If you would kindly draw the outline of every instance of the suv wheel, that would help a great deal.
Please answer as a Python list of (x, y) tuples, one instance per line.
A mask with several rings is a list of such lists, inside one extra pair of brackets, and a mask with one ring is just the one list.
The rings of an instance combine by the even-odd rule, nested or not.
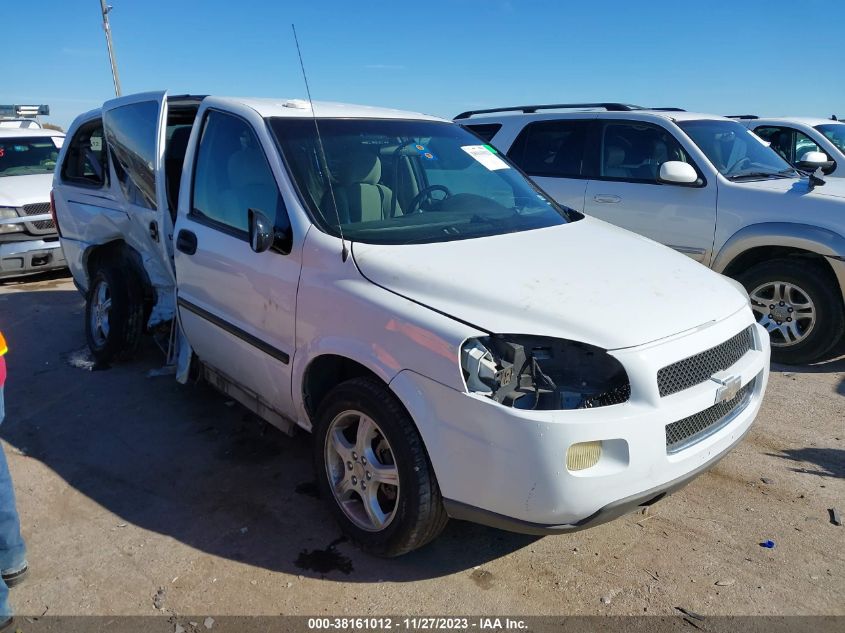
[(326, 396), (319, 409), (314, 435), (315, 464), (322, 498), (329, 500), (343, 531), (366, 550), (376, 555), (390, 557), (401, 555), (426, 544), (441, 532), (447, 521), (438, 485), (420, 436), (411, 418), (394, 396), (377, 380), (365, 376), (341, 383)]
[(800, 364), (818, 360), (841, 340), (845, 327), (845, 318), (841, 299), (834, 291), (835, 285), (821, 266), (814, 262), (798, 258), (770, 260), (756, 265), (738, 277), (748, 292), (756, 318), (770, 333), (773, 361), (789, 364)]
[(97, 270), (92, 278), (86, 301), (85, 321), (86, 325), (86, 336), (90, 350), (98, 363), (107, 363), (115, 360), (129, 358), (137, 349), (143, 330), (143, 318), (144, 314), (141, 288), (135, 279), (118, 269), (107, 264)]

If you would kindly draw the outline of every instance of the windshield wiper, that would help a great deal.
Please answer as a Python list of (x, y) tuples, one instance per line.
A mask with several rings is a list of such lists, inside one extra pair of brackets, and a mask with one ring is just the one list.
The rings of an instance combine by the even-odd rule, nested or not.
[(787, 178), (792, 177), (791, 173), (789, 174), (781, 172), (748, 172), (728, 176), (728, 180), (735, 181), (749, 179), (780, 178)]

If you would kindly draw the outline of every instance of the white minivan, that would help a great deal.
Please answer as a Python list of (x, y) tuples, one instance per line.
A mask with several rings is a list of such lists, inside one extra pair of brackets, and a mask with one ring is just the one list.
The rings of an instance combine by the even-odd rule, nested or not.
[[(373, 553), (394, 557), (437, 537), (449, 516), (531, 533), (566, 532), (601, 523), (640, 506), (652, 504), (714, 464), (744, 437), (759, 409), (767, 381), (770, 348), (765, 330), (756, 324), (743, 288), (669, 249), (555, 203), (498, 153), (456, 124), (427, 115), (378, 108), (291, 100), (179, 97), (148, 93), (112, 100), (74, 121), (54, 181), (55, 211), (73, 278), (87, 298), (85, 328), (94, 356), (105, 362), (131, 353), (143, 331), (172, 321), (178, 345), (178, 378), (201, 377), (284, 430), (310, 430), (319, 485), (344, 531)], [(79, 178), (85, 156), (98, 160), (102, 179)]]

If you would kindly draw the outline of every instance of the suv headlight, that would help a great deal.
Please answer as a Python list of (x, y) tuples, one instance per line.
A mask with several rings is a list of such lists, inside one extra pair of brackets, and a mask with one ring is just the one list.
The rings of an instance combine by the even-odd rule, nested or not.
[[(23, 224), (11, 223), (2, 223), (0, 226), (0, 234), (19, 232), (25, 231)], [(17, 210), (13, 207), (0, 207), (0, 220), (4, 220), (19, 217)]]
[(469, 392), (482, 394), (503, 405), (523, 409), (550, 410), (582, 409), (619, 404), (630, 398), (630, 383), (622, 364), (603, 349), (578, 342), (548, 337), (520, 335), (493, 335), (466, 340), (461, 350), (461, 366)]

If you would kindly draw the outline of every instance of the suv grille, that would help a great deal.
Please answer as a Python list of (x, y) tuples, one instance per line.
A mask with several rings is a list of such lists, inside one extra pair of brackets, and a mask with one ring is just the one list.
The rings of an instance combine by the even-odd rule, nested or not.
[[(23, 210), (26, 216), (40, 215), (50, 213), (50, 202), (38, 203), (26, 205), (23, 206)], [(55, 223), (51, 220), (41, 220), (27, 223), (40, 232), (55, 231)]]
[(747, 352), (753, 348), (753, 325), (749, 327), (725, 342), (710, 349), (667, 366), (659, 370), (657, 376), (659, 392), (661, 397), (673, 394), (706, 381), (715, 373), (722, 371), (733, 365)]
[(734, 398), (714, 405), (696, 414), (670, 424), (665, 427), (667, 453), (675, 453), (705, 438), (726, 425), (749, 404), (757, 381), (756, 377), (739, 390)]

